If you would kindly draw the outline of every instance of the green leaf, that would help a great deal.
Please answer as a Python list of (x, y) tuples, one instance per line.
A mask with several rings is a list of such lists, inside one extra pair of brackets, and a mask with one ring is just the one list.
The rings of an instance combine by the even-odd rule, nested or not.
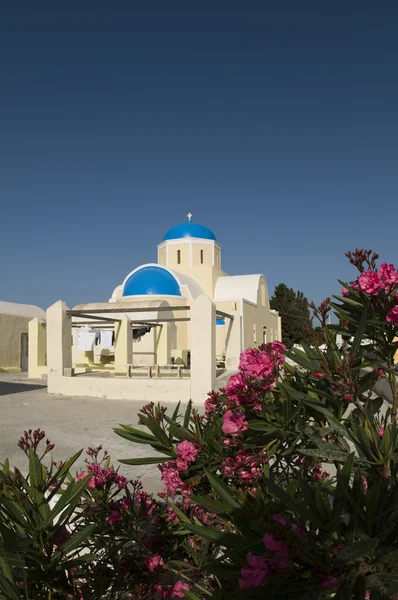
[(82, 495), (90, 480), (92, 476), (91, 473), (83, 479), (77, 482), (72, 481), (63, 493), (61, 497), (57, 502), (47, 519), (41, 523), (41, 529), (45, 529), (48, 525), (52, 523), (57, 515), (58, 515), (70, 504), (76, 499), (78, 500)]
[(317, 441), (317, 448), (313, 449), (299, 449), (300, 454), (308, 456), (318, 457), (324, 461), (331, 462), (337, 461), (341, 462), (341, 461), (345, 462), (349, 454), (337, 448), (333, 445), (327, 442)]
[(38, 505), (42, 501), (43, 497), (43, 482), (42, 465), (38, 457), (31, 448), (29, 451), (29, 472), (30, 480), (31, 496), (34, 502)]
[(248, 422), (248, 428), (257, 431), (265, 431), (269, 433), (273, 433), (277, 431), (279, 431), (278, 427), (263, 420), (253, 420)]
[(173, 413), (172, 418), (175, 422), (178, 417), (178, 413), (180, 406), (180, 401), (179, 401), (176, 408)]
[(189, 400), (185, 414), (183, 423), (183, 427), (186, 429), (187, 429), (189, 425), (191, 412), (192, 406), (192, 402), (193, 401)]
[(221, 499), (229, 505), (235, 508), (240, 508), (240, 504), (236, 501), (230, 491), (229, 487), (218, 477), (211, 472), (206, 469), (204, 469), (206, 475), (209, 481), (211, 486), (215, 492), (219, 495)]
[(319, 520), (317, 515), (313, 512), (306, 506), (297, 501), (292, 495), (278, 486), (270, 479), (265, 479), (264, 477), (263, 481), (265, 485), (273, 496), (280, 500), (285, 507), (304, 516), (310, 520), (315, 525), (319, 524)]
[(136, 465), (155, 464), (162, 463), (170, 460), (170, 459), (169, 455), (168, 457), (161, 456), (159, 457), (146, 457), (126, 459), (118, 459), (118, 462), (129, 465)]
[(207, 508), (215, 513), (231, 512), (235, 509), (231, 505), (214, 500), (206, 496), (194, 495), (190, 495), (189, 498), (198, 504), (203, 506)]
[(238, 535), (225, 532), (219, 530), (214, 528), (196, 525), (191, 523), (184, 523), (184, 528), (193, 533), (204, 539), (206, 539), (212, 542), (216, 542), (223, 546), (234, 548), (241, 546), (244, 541), (242, 537)]
[(49, 489), (51, 487), (65, 477), (68, 472), (70, 468), (76, 461), (80, 456), (84, 450), (81, 450), (67, 460), (57, 471), (54, 475), (49, 481), (47, 485)]
[(353, 562), (367, 555), (375, 549), (379, 543), (379, 540), (375, 538), (371, 538), (366, 540), (361, 540), (354, 542), (345, 548), (339, 553), (335, 562), (344, 565)]
[(360, 347), (366, 327), (367, 323), (367, 307), (366, 304), (363, 308), (363, 312), (356, 332), (354, 338), (351, 348), (352, 353), (357, 353)]
[(54, 559), (60, 555), (66, 555), (72, 552), (78, 548), (89, 538), (96, 528), (95, 524), (85, 526), (83, 529), (82, 529), (73, 534), (70, 538), (61, 545), (59, 549), (54, 555)]

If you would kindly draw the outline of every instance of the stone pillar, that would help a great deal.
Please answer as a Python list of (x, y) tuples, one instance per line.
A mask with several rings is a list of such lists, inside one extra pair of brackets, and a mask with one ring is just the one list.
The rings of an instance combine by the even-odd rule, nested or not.
[(68, 308), (63, 301), (58, 301), (46, 310), (47, 336), (47, 358), (48, 376), (54, 375), (61, 376), (72, 376), (72, 338), (71, 317), (67, 314)]
[(157, 364), (170, 364), (171, 359), (170, 338), (170, 328), (168, 323), (162, 323), (159, 328), (158, 326), (157, 333), (156, 359)]
[(132, 339), (132, 330), (130, 317), (122, 313), (118, 318), (120, 318), (120, 322), (115, 322), (115, 368), (114, 366), (115, 375), (126, 375), (127, 369), (126, 364), (132, 364), (133, 357), (132, 348), (133, 344)]
[(46, 330), (45, 323), (37, 317), (28, 322), (28, 378), (35, 378), (40, 377), (47, 373), (46, 362)]
[(191, 303), (190, 315), (191, 319), (190, 323), (191, 327), (190, 335), (191, 343), (191, 397), (193, 404), (199, 405), (203, 405), (207, 397), (208, 392), (214, 390), (216, 381), (216, 310), (214, 304), (207, 295), (201, 295)]
[(227, 370), (232, 371), (238, 370), (240, 355), (242, 348), (242, 328), (241, 324), (242, 322), (240, 314), (236, 311), (232, 311), (233, 320), (226, 319), (227, 332), (226, 339), (226, 366)]

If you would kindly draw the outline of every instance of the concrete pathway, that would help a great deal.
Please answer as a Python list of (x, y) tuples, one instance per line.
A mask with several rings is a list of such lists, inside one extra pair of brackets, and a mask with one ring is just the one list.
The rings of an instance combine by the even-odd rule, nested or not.
[[(156, 456), (155, 452), (150, 446), (133, 444), (116, 435), (112, 430), (121, 423), (140, 428), (137, 424), (137, 414), (144, 403), (125, 400), (106, 400), (99, 398), (76, 398), (48, 395), (45, 380), (28, 380), (25, 374), (10, 374), (0, 373), (0, 463), (8, 456), (11, 464), (16, 466), (25, 473), (27, 469), (27, 458), (17, 446), (17, 442), (24, 430), (40, 428), (45, 431), (47, 436), (55, 446), (53, 456), (55, 461), (64, 460), (83, 448), (101, 445), (111, 453), (113, 465), (118, 465), (117, 459), (150, 456)], [(146, 490), (156, 492), (162, 489), (159, 472), (155, 464), (136, 467), (120, 465), (120, 472), (132, 479), (140, 479)], [(77, 464), (77, 468), (84, 467), (84, 455)], [(168, 412), (172, 413), (176, 405), (168, 403)], [(148, 402), (152, 400), (156, 402), (162, 398), (148, 398)]]

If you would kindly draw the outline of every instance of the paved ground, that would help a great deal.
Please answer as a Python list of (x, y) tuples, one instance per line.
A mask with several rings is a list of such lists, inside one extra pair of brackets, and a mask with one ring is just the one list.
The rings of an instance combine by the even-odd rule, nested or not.
[[(146, 445), (132, 444), (116, 435), (112, 429), (122, 423), (137, 426), (137, 413), (143, 404), (135, 401), (107, 400), (97, 398), (76, 398), (48, 395), (45, 382), (41, 380), (28, 380), (25, 374), (10, 374), (0, 373), (0, 463), (8, 456), (11, 464), (26, 472), (26, 457), (17, 446), (17, 442), (24, 430), (40, 427), (55, 445), (54, 460), (64, 460), (80, 449), (102, 444), (111, 454), (114, 464), (117, 465), (117, 459), (157, 455), (153, 449)], [(159, 491), (161, 486), (158, 468), (153, 465), (134, 467), (121, 465), (120, 472), (132, 479), (141, 479), (147, 491)], [(175, 405), (168, 404), (169, 412), (173, 412)], [(148, 403), (151, 399), (156, 402), (158, 398), (148, 398)], [(83, 456), (78, 466), (83, 466)]]

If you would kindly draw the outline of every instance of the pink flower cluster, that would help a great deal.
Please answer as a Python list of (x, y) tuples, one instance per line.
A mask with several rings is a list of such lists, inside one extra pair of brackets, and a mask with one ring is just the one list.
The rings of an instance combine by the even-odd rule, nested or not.
[(261, 478), (263, 471), (264, 464), (268, 462), (268, 458), (261, 452), (256, 454), (251, 454), (246, 450), (240, 450), (232, 457), (228, 457), (221, 463), (220, 467), (223, 474), (230, 479), (236, 477), (239, 479), (241, 484), (248, 485), (252, 485), (259, 481)]
[(178, 581), (173, 585), (164, 585), (156, 584), (154, 587), (154, 591), (157, 595), (157, 598), (165, 599), (180, 598), (184, 598), (183, 590), (189, 591), (190, 587), (188, 583), (182, 581)]
[[(292, 553), (287, 544), (268, 532), (263, 536), (263, 542), (266, 549), (271, 555), (261, 556), (256, 556), (251, 553), (247, 555), (248, 566), (241, 568), (242, 579), (239, 580), (240, 589), (264, 586), (269, 576), (280, 573), (288, 567), (292, 558)], [(293, 543), (300, 544), (299, 548), (305, 535), (305, 531), (294, 523), (291, 519), (280, 514), (275, 514), (272, 518), (275, 523), (278, 523), (280, 531), (280, 536), (290, 540), (289, 544)], [(295, 537), (291, 538), (290, 530)]]
[(128, 482), (127, 478), (118, 474), (113, 468), (103, 468), (99, 463), (93, 463), (88, 465), (88, 470), (80, 473), (75, 479), (75, 481), (81, 480), (91, 473), (92, 475), (88, 485), (89, 488), (94, 489), (104, 488), (105, 486), (116, 485), (120, 489), (124, 488)]
[(187, 440), (185, 440), (176, 445), (177, 457), (176, 463), (179, 470), (187, 470), (190, 463), (194, 462), (198, 453), (197, 447), (191, 442)]
[(258, 556), (248, 553), (246, 558), (249, 566), (241, 568), (241, 573), (242, 577), (239, 581), (239, 585), (241, 589), (264, 586), (266, 583), (269, 575), (282, 571), (286, 568), (290, 561), (289, 549), (284, 543), (277, 540), (270, 534), (266, 533), (263, 540), (267, 550), (273, 554), (272, 558), (268, 558), (264, 556)]
[(167, 490), (171, 495), (173, 495), (180, 491), (183, 485), (183, 482), (179, 476), (179, 472), (175, 461), (169, 461), (158, 465), (158, 467), (161, 472), (161, 478), (164, 482)]
[(154, 570), (164, 564), (163, 558), (158, 553), (154, 555), (146, 558), (145, 561), (145, 565), (150, 572), (156, 571)]
[(229, 410), (223, 415), (223, 420), (222, 431), (227, 434), (230, 434), (235, 437), (239, 435), (239, 433), (248, 429), (248, 423), (243, 413), (239, 412), (234, 412)]
[(260, 379), (269, 378), (271, 383), (275, 381), (276, 373), (276, 367), (282, 365), (285, 360), (284, 352), (286, 348), (281, 342), (272, 342), (267, 344), (263, 344), (259, 349), (253, 348), (249, 348), (241, 353), (239, 368), (241, 372), (253, 378)]

